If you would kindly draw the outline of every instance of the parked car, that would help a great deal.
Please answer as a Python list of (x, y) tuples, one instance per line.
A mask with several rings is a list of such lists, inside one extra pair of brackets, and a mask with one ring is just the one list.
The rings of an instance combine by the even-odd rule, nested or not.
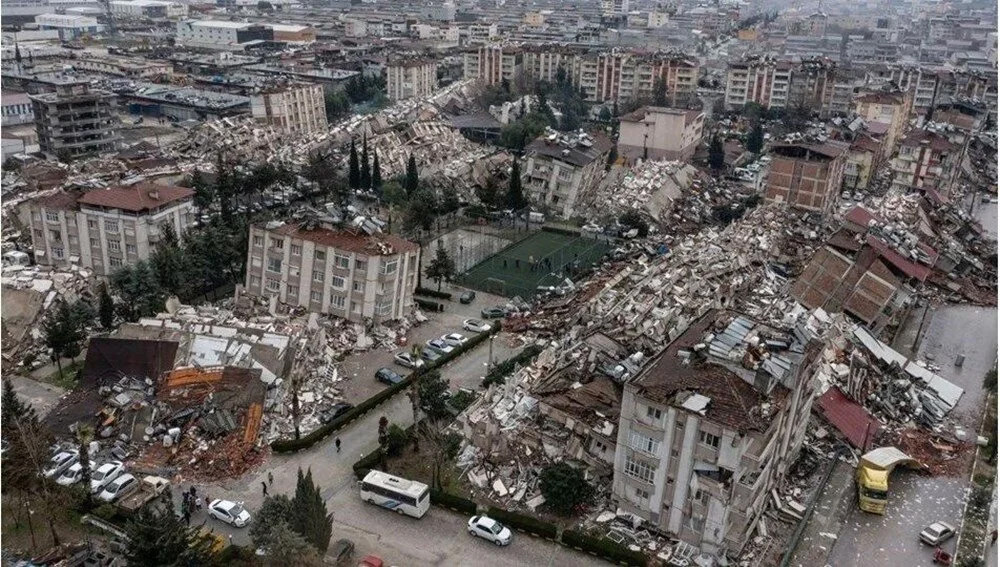
[(470, 290), (461, 294), (460, 299), (460, 304), (470, 304), (474, 301), (476, 297), (476, 293)]
[(446, 343), (455, 347), (461, 346), (467, 342), (468, 338), (463, 335), (459, 333), (453, 333), (444, 335), (439, 339)]
[(428, 363), (433, 363), (440, 359), (443, 355), (437, 351), (429, 347), (424, 347), (421, 351), (420, 355), (422, 359)]
[(44, 476), (51, 479), (57, 478), (80, 459), (76, 450), (72, 451), (60, 451), (51, 458), (49, 465), (43, 472)]
[(376, 380), (391, 386), (399, 383), (403, 381), (404, 377), (401, 375), (388, 368), (380, 368), (375, 374)]
[(494, 543), (499, 546), (505, 546), (510, 544), (512, 536), (511, 530), (495, 520), (484, 515), (472, 517), (468, 523), (469, 534), (482, 538)]
[(330, 407), (320, 411), (319, 416), (321, 423), (328, 424), (354, 407), (353, 404), (343, 402), (339, 402)]
[(409, 352), (402, 352), (395, 355), (394, 361), (402, 366), (415, 369), (424, 366), (424, 361)]
[(337, 565), (347, 565), (347, 561), (350, 559), (354, 552), (355, 546), (352, 541), (345, 539), (340, 539), (333, 544), (328, 554), (328, 556), (333, 558), (334, 563)]
[(447, 354), (453, 351), (455, 347), (446, 342), (441, 338), (433, 339), (426, 342), (427, 347), (436, 351), (442, 354)]
[(209, 515), (223, 522), (238, 528), (244, 527), (251, 522), (251, 515), (243, 506), (241, 502), (235, 502), (217, 499), (210, 503), (208, 511)]
[(384, 561), (380, 558), (374, 555), (367, 555), (361, 559), (358, 564), (358, 567), (384, 567)]
[(503, 308), (498, 306), (486, 308), (481, 311), (481, 316), (486, 319), (503, 318), (508, 312)]
[[(83, 470), (82, 463), (80, 462), (75, 463), (60, 475), (56, 480), (57, 484), (64, 486), (71, 486), (82, 480)], [(90, 466), (91, 470), (95, 468), (95, 463), (91, 461)]]
[(111, 461), (101, 465), (94, 470), (91, 475), (91, 484), (90, 488), (92, 493), (96, 494), (102, 491), (104, 487), (125, 472), (124, 465), (121, 461)]
[(487, 323), (480, 320), (474, 319), (465, 319), (463, 322), (463, 329), (478, 333), (489, 331), (491, 327), (491, 325)]
[(99, 499), (105, 502), (113, 502), (137, 489), (139, 484), (137, 479), (131, 474), (126, 473), (119, 476), (108, 484), (99, 495)]
[(919, 535), (921, 541), (929, 545), (935, 546), (939, 546), (956, 534), (954, 527), (947, 523), (938, 521), (931, 524), (922, 531)]

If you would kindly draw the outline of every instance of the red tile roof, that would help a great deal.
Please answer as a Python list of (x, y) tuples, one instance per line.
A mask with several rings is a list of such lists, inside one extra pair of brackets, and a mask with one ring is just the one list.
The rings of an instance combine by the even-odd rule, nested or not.
[(336, 230), (324, 227), (306, 228), (304, 223), (287, 223), (277, 228), (269, 230), (263, 227), (257, 227), (270, 233), (289, 236), (346, 251), (369, 255), (386, 256), (419, 250), (418, 244), (393, 235), (385, 234), (378, 234), (370, 235), (361, 231), (355, 232), (344, 229)]
[(818, 413), (847, 438), (851, 445), (864, 451), (876, 436), (880, 427), (879, 422), (862, 406), (844, 395), (837, 387), (833, 387), (817, 399), (816, 404)]
[(859, 206), (856, 206), (850, 210), (845, 217), (845, 220), (866, 229), (872, 220), (882, 223), (883, 221), (878, 217), (863, 207)]
[(875, 249), (879, 255), (907, 276), (922, 282), (932, 273), (932, 269), (912, 261), (902, 255), (875, 236), (869, 235), (866, 242)]
[(64, 191), (60, 191), (51, 195), (34, 198), (32, 202), (40, 207), (52, 210), (66, 210), (68, 211), (77, 210), (77, 201), (80, 195), (80, 192)]
[(195, 191), (189, 188), (174, 186), (157, 185), (152, 183), (140, 183), (129, 187), (118, 187), (89, 191), (79, 198), (78, 202), (82, 204), (113, 208), (136, 212), (140, 212), (157, 209), (163, 205), (193, 197)]

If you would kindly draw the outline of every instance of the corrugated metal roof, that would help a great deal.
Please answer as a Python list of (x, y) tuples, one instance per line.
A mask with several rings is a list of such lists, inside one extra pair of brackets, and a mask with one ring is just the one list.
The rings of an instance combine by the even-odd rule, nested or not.
[(816, 406), (820, 415), (845, 436), (852, 446), (862, 450), (866, 449), (865, 445), (874, 438), (880, 427), (879, 422), (862, 406), (845, 395), (836, 387), (832, 387), (816, 401)]

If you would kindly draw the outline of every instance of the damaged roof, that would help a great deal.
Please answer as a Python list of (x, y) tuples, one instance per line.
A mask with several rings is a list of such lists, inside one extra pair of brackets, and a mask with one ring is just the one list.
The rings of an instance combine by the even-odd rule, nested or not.
[(354, 232), (343, 229), (338, 230), (319, 226), (312, 226), (305, 221), (295, 223), (288, 223), (276, 228), (268, 229), (263, 225), (257, 227), (267, 232), (280, 235), (289, 236), (342, 250), (361, 254), (385, 256), (408, 252), (414, 252), (418, 250), (417, 244), (394, 235), (381, 233), (369, 235), (362, 231)]
[(164, 205), (177, 201), (192, 198), (194, 194), (193, 189), (183, 187), (158, 185), (151, 183), (140, 183), (129, 187), (115, 187), (90, 191), (84, 194), (78, 199), (78, 203), (88, 205), (104, 207), (137, 212), (141, 212), (154, 210)]

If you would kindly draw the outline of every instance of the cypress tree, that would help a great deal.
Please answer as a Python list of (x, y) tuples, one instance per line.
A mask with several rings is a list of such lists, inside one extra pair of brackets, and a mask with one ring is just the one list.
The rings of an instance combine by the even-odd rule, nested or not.
[(406, 189), (406, 193), (411, 196), (414, 194), (419, 186), (419, 180), (416, 162), (412, 153), (411, 152), (407, 166), (404, 188)]
[(379, 160), (377, 152), (377, 149), (373, 149), (373, 160), (371, 178), (371, 186), (374, 190), (379, 191), (381, 190), (382, 182)]
[(106, 283), (102, 283), (99, 296), (99, 318), (101, 325), (105, 330), (109, 330), (113, 327), (114, 321), (114, 303), (108, 290)]
[(319, 489), (313, 482), (310, 468), (304, 476), (300, 468), (299, 469), (295, 496), (292, 501), (293, 518), (291, 524), (291, 528), (302, 536), (308, 542), (318, 549), (322, 555), (328, 548), (332, 532), (332, 514), (328, 513), (326, 506)]
[(509, 182), (506, 198), (506, 203), (509, 208), (515, 210), (519, 210), (524, 207), (527, 203), (523, 193), (520, 176), (519, 161), (515, 158), (512, 164), (511, 175)]
[(363, 139), (363, 145), (361, 157), (360, 185), (361, 189), (370, 189), (372, 184), (370, 162), (369, 164), (369, 159), (366, 134)]
[(361, 183), (358, 156), (353, 138), (351, 141), (349, 159), (349, 176), (348, 180), (350, 188), (355, 189), (359, 188)]

